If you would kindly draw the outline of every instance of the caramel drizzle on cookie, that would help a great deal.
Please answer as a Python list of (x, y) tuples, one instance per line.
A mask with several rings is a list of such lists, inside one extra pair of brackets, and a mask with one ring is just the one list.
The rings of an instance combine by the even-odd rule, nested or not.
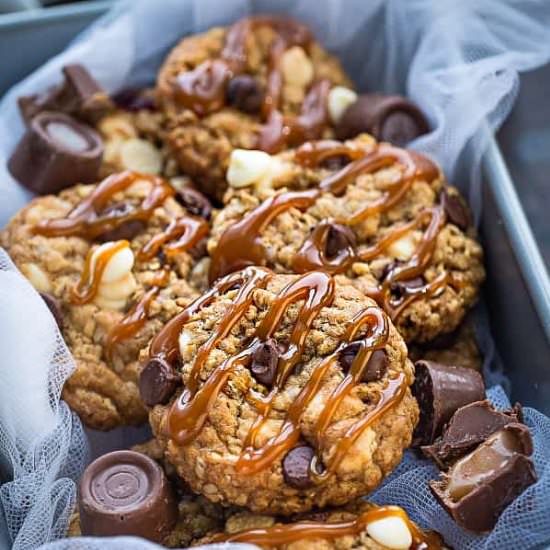
[[(124, 171), (107, 177), (82, 201), (64, 218), (43, 221), (33, 227), (33, 232), (47, 237), (76, 236), (92, 240), (127, 223), (137, 221), (148, 221), (156, 208), (160, 207), (168, 198), (175, 196), (175, 191), (165, 179), (150, 175), (129, 171)], [(161, 249), (169, 256), (188, 250), (208, 234), (208, 224), (203, 218), (187, 215), (173, 220), (164, 230), (153, 237), (138, 253), (138, 259), (148, 260), (155, 256)], [(108, 211), (108, 203), (116, 193), (124, 191), (141, 179), (151, 183), (151, 190), (138, 206), (126, 206), (122, 210)], [(175, 243), (166, 244), (176, 239)]]
[(405, 522), (412, 536), (411, 550), (442, 550), (444, 547), (440, 536), (434, 532), (426, 532), (422, 530), (409, 518), (407, 513), (402, 508), (395, 506), (373, 506), (372, 508), (362, 513), (352, 520), (335, 522), (306, 520), (264, 528), (258, 528), (246, 530), (231, 534), (222, 533), (214, 536), (209, 542), (215, 543), (230, 542), (237, 542), (254, 544), (264, 547), (276, 547), (290, 544), (305, 539), (313, 539), (332, 540), (346, 536), (358, 536), (365, 531), (370, 523), (390, 517), (398, 517)]
[[(269, 467), (297, 444), (300, 438), (300, 420), (311, 401), (317, 393), (326, 374), (337, 362), (340, 352), (353, 341), (359, 342), (359, 350), (345, 379), (330, 396), (326, 403), (327, 411), (320, 416), (318, 426), (318, 447), (342, 400), (359, 382), (373, 351), (384, 347), (387, 341), (389, 328), (386, 315), (377, 307), (367, 307), (352, 319), (335, 351), (320, 361), (290, 407), (279, 433), (258, 447), (257, 440), (273, 406), (274, 401), (303, 355), (305, 342), (315, 320), (322, 309), (331, 305), (334, 298), (334, 281), (331, 275), (322, 271), (309, 272), (291, 281), (279, 292), (245, 348), (215, 367), (201, 386), (201, 376), (211, 353), (231, 332), (246, 314), (253, 301), (255, 290), (266, 288), (273, 273), (264, 268), (249, 267), (242, 271), (231, 274), (217, 281), (211, 289), (168, 323), (151, 344), (150, 355), (177, 365), (179, 361), (178, 338), (184, 326), (194, 315), (218, 296), (238, 286), (237, 294), (210, 336), (197, 352), (182, 394), (172, 405), (167, 420), (168, 433), (177, 444), (185, 445), (199, 434), (216, 399), (233, 373), (240, 368), (250, 368), (255, 353), (273, 337), (289, 307), (299, 301), (303, 301), (287, 346), (280, 354), (271, 388), (266, 396), (252, 391), (246, 398), (257, 409), (258, 415), (245, 439), (242, 452), (234, 467), (242, 473), (254, 473)], [(365, 415), (350, 426), (342, 440), (335, 444), (330, 460), (321, 467), (319, 459), (312, 463), (311, 478), (319, 483), (335, 471), (347, 452), (363, 431), (390, 408), (401, 401), (409, 384), (404, 372), (389, 372), (377, 402)], [(356, 339), (361, 329), (366, 329), (366, 336)]]
[(390, 270), (380, 287), (372, 289), (370, 295), (395, 319), (413, 301), (422, 296), (433, 296), (446, 285), (453, 282), (447, 274), (442, 274), (429, 283), (415, 288), (403, 287), (403, 296), (398, 299), (392, 298), (391, 292), (397, 282), (409, 280), (423, 273), (427, 267), (433, 254), (437, 236), (446, 221), (444, 208), (440, 205), (425, 209), (412, 221), (395, 228), (374, 245), (359, 253), (351, 243), (332, 257), (327, 257), (326, 250), (330, 231), (335, 223), (346, 227), (362, 222), (370, 216), (387, 211), (403, 200), (415, 179), (422, 177), (430, 181), (437, 177), (437, 169), (429, 160), (415, 153), (385, 144), (378, 145), (374, 150), (366, 151), (361, 148), (327, 140), (314, 143), (307, 143), (296, 151), (296, 160), (306, 166), (314, 166), (335, 155), (345, 155), (352, 160), (350, 164), (323, 180), (316, 189), (284, 193), (270, 197), (223, 233), (213, 254), (210, 272), (210, 281), (224, 274), (249, 265), (264, 265), (266, 258), (266, 252), (261, 242), (261, 232), (281, 213), (292, 208), (304, 210), (314, 205), (325, 192), (341, 195), (349, 184), (360, 175), (374, 172), (397, 163), (402, 169), (401, 177), (389, 185), (380, 198), (369, 203), (346, 219), (323, 220), (315, 227), (294, 258), (292, 267), (295, 272), (302, 273), (312, 270), (322, 269), (332, 273), (342, 273), (355, 262), (371, 260), (382, 253), (389, 245), (414, 229), (419, 229), (426, 226), (421, 242), (410, 260)]
[[(125, 171), (111, 175), (106, 178), (64, 218), (48, 220), (40, 222), (33, 228), (33, 233), (50, 237), (77, 236), (91, 240), (128, 222), (149, 220), (155, 209), (163, 204), (166, 199), (174, 195), (175, 191), (166, 180), (153, 176), (129, 171)], [(127, 208), (122, 212), (104, 212), (107, 208), (108, 203), (116, 193), (126, 190), (139, 180), (145, 180), (151, 183), (151, 190), (139, 206)]]
[(165, 266), (162, 270), (155, 275), (150, 282), (152, 286), (144, 294), (131, 308), (128, 312), (107, 334), (104, 340), (104, 349), (106, 357), (112, 361), (114, 350), (117, 345), (121, 342), (129, 339), (136, 335), (143, 328), (148, 317), (151, 306), (161, 290), (168, 284), (170, 276), (170, 270)]
[(258, 138), (257, 148), (273, 153), (279, 151), (287, 144), (295, 145), (299, 143), (320, 137), (327, 123), (327, 100), (331, 84), (326, 78), (313, 83), (304, 99), (300, 114), (294, 117), (284, 116), (280, 109), (282, 94), (283, 78), (281, 68), (282, 56), (287, 49), (293, 46), (309, 47), (312, 41), (312, 36), (306, 27), (289, 18), (274, 16), (255, 16), (240, 20), (230, 27), (227, 32), (224, 47), (219, 58), (205, 61), (192, 70), (180, 74), (176, 77), (177, 85), (175, 97), (185, 107), (191, 109), (200, 116), (219, 110), (225, 105), (225, 90), (230, 79), (246, 71), (246, 40), (253, 29), (267, 26), (273, 29), (276, 35), (270, 47), (266, 91), (262, 106), (262, 116), (265, 122)]

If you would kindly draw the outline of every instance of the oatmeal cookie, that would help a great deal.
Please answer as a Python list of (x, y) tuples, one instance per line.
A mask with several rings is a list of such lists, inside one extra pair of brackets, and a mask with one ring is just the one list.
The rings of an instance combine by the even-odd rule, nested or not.
[(109, 177), (98, 185), (78, 185), (60, 193), (35, 199), (17, 214), (0, 234), (0, 245), (6, 249), (14, 262), (57, 314), (63, 335), (76, 361), (77, 368), (64, 386), (63, 397), (88, 427), (105, 430), (124, 424), (140, 424), (148, 418), (138, 392), (139, 352), (159, 329), (197, 294), (186, 280), (189, 275), (208, 229), (208, 224), (203, 218), (189, 213), (176, 198), (174, 190), (162, 179), (124, 171)]
[(169, 54), (159, 72), (157, 83), (158, 101), (166, 116), (167, 128), (167, 142), (182, 171), (196, 179), (202, 191), (220, 201), (226, 188), (225, 175), (231, 151), (235, 148), (260, 148), (271, 152), (311, 139), (332, 136), (334, 124), (348, 105), (357, 98), (337, 59), (329, 54), (315, 41), (306, 27), (288, 18), (273, 16), (257, 16), (244, 19), (227, 28), (214, 28), (204, 33), (184, 38)]
[(476, 239), (465, 204), (456, 189), (447, 185), (441, 172), (431, 161), (417, 153), (383, 143), (379, 144), (367, 134), (342, 143), (328, 140), (307, 143), (297, 149), (272, 156), (260, 151), (234, 150), (227, 175), (231, 187), (226, 196), (226, 205), (215, 217), (208, 249), (212, 258), (210, 280), (247, 265), (264, 265), (280, 273), (322, 269), (347, 275), (359, 289), (377, 300), (386, 310), (407, 342), (427, 342), (439, 335), (453, 331), (477, 298), (484, 275), (481, 246)]
[(249, 512), (236, 513), (229, 516), (222, 531), (202, 538), (198, 543), (202, 544), (225, 541), (253, 543), (263, 548), (278, 550), (381, 550), (428, 547), (437, 550), (446, 549), (444, 541), (438, 534), (432, 531), (424, 531), (411, 521), (404, 510), (395, 506), (378, 506), (362, 500), (358, 500), (343, 507), (316, 511), (299, 515), (289, 520), (267, 516), (256, 515)]
[[(400, 461), (418, 418), (418, 407), (408, 388), (413, 380), (413, 367), (407, 356), (407, 347), (386, 314), (342, 276), (334, 277), (320, 270), (301, 275), (280, 275), (263, 268), (252, 267), (222, 278), (204, 295), (166, 325), (151, 343), (148, 361), (141, 374), (140, 385), (144, 402), (153, 407), (150, 416), (153, 432), (165, 450), (165, 457), (193, 490), (215, 502), (247, 507), (256, 512), (287, 515), (320, 506), (343, 504), (374, 489)], [(161, 404), (170, 393), (174, 394), (169, 404)]]

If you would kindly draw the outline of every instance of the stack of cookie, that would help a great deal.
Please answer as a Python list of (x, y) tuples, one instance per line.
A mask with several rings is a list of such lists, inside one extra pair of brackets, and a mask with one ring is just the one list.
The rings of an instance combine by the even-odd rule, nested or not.
[[(285, 17), (257, 16), (180, 41), (160, 68), (156, 90), (130, 91), (109, 99), (81, 66), (65, 67), (65, 83), (39, 97), (20, 98), (28, 129), (10, 162), (10, 170), (21, 183), (42, 195), (17, 214), (0, 235), (0, 243), (51, 308), (78, 367), (64, 387), (63, 397), (88, 427), (103, 430), (150, 421), (155, 440), (144, 448), (100, 457), (82, 477), (80, 514), (71, 525), (72, 534), (138, 534), (174, 547), (202, 540), (250, 541), (271, 548), (442, 548), (438, 535), (421, 531), (397, 506), (378, 507), (356, 499), (372, 492), (397, 465), (414, 439), (430, 446), (458, 407), (484, 398), (477, 390), (480, 357), (469, 327), (460, 324), (476, 300), (484, 277), (482, 252), (463, 199), (429, 158), (401, 147), (429, 129), (421, 112), (405, 98), (375, 94), (357, 95), (337, 60), (321, 48), (306, 27)], [(440, 398), (459, 393), (427, 438), (418, 413), (434, 415), (435, 398), (422, 386), (412, 394), (415, 370), (411, 357), (454, 362)]]

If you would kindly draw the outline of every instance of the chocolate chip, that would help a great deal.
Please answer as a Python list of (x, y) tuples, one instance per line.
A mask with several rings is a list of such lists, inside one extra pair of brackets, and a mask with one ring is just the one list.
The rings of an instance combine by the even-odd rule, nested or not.
[(69, 116), (60, 113), (44, 112), (34, 117), (11, 157), (8, 164), (9, 171), (22, 185), (39, 194), (56, 193), (77, 183), (91, 183), (97, 180), (103, 153), (103, 146), (101, 138), (93, 128), (78, 122)]
[(147, 110), (151, 111), (155, 110), (155, 105), (153, 97), (143, 92), (143, 90), (137, 89), (128, 89), (121, 92), (114, 97), (114, 100), (117, 106), (127, 111), (134, 112), (142, 110)]
[(331, 224), (328, 230), (325, 247), (325, 254), (328, 260), (335, 258), (337, 256), (343, 251), (349, 248), (353, 248), (356, 243), (356, 238), (354, 232), (347, 226), (340, 224)]
[(163, 404), (167, 403), (182, 380), (174, 372), (172, 367), (163, 359), (158, 357), (154, 357), (150, 359), (141, 372), (139, 382), (140, 395), (145, 405), (151, 407), (157, 404)]
[(280, 352), (276, 343), (273, 339), (268, 339), (267, 341), (262, 343), (256, 350), (253, 355), (250, 370), (258, 382), (267, 386), (272, 386), (275, 380)]
[(176, 200), (186, 208), (191, 214), (202, 217), (207, 220), (211, 217), (212, 207), (210, 201), (201, 193), (199, 191), (189, 187), (185, 187), (177, 191), (176, 196)]
[(342, 169), (345, 166), (350, 163), (350, 158), (346, 155), (334, 155), (324, 159), (320, 162), (320, 167), (335, 171)]
[(450, 194), (447, 189), (443, 189), (441, 196), (441, 201), (449, 221), (461, 229), (466, 230), (471, 223), (469, 214), (464, 204), (459, 196), (454, 194)]
[(249, 75), (242, 75), (234, 77), (229, 83), (226, 92), (226, 99), (228, 104), (246, 113), (252, 114), (256, 113), (260, 110), (263, 100), (263, 93), (257, 80), (253, 77)]
[(417, 106), (404, 97), (398, 96), (389, 96), (376, 94), (363, 94), (346, 110), (335, 128), (336, 137), (342, 140), (352, 138), (362, 133), (371, 133), (376, 139), (390, 142), (400, 146), (405, 145), (413, 139), (428, 131), (428, 125), (424, 116)]
[[(384, 374), (387, 368), (388, 361), (386, 353), (384, 350), (374, 350), (362, 374), (361, 381), (367, 383), (379, 380)], [(339, 357), (339, 361), (344, 371), (347, 372), (351, 369), (352, 364), (360, 348), (360, 342), (353, 342), (340, 351)]]
[(63, 322), (63, 318), (59, 301), (55, 297), (48, 293), (41, 292), (40, 295), (46, 304), (48, 308), (52, 314), (59, 328), (62, 329)]
[(119, 221), (116, 218), (122, 218), (130, 213), (132, 209), (131, 205), (122, 202), (113, 204), (100, 213), (100, 218), (112, 218), (113, 228), (98, 235), (97, 240), (103, 242), (122, 240), (131, 240), (145, 230), (146, 226), (145, 222), (139, 220)]
[(426, 281), (421, 277), (417, 277), (410, 279), (401, 281), (397, 281), (391, 284), (391, 289), (397, 297), (402, 297), (408, 293), (424, 286)]
[(283, 459), (283, 473), (285, 481), (288, 485), (298, 489), (305, 489), (311, 486), (312, 482), (310, 478), (310, 464), (316, 452), (311, 447), (304, 445), (293, 448)]

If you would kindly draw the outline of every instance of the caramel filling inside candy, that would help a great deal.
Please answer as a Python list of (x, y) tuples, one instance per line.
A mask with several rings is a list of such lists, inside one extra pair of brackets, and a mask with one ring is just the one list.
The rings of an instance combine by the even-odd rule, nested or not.
[(475, 451), (458, 461), (450, 471), (448, 487), (449, 496), (456, 502), (471, 492), (475, 488), (483, 483), (506, 465), (507, 461), (516, 453), (523, 450), (515, 436), (510, 432), (503, 430), (493, 435)]

